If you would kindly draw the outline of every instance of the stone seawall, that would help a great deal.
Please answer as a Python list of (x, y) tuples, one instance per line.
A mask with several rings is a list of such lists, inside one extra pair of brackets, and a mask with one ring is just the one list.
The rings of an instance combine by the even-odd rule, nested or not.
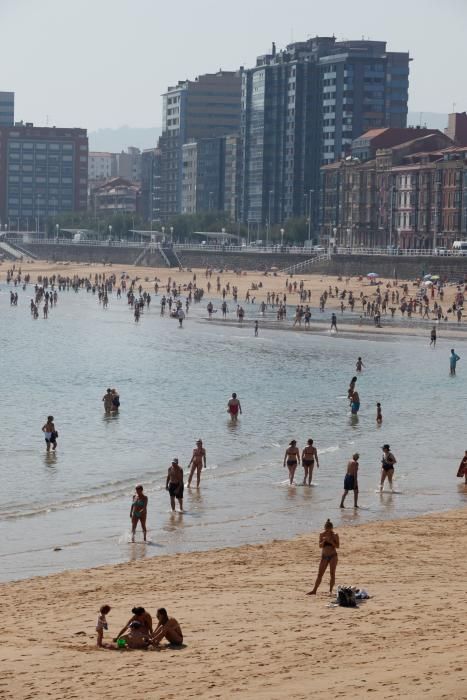
[(417, 257), (413, 256), (378, 256), (356, 255), (333, 255), (331, 260), (310, 265), (307, 272), (314, 273), (345, 276), (366, 275), (370, 272), (375, 272), (384, 278), (413, 279), (428, 274), (439, 275), (442, 279), (447, 278), (454, 281), (462, 280), (467, 277), (467, 256), (452, 257), (448, 256), (423, 256)]
[[(27, 243), (24, 247), (40, 259), (55, 261), (63, 261), (106, 264), (112, 263), (116, 264), (133, 265), (141, 254), (142, 248), (125, 247), (74, 245), (67, 245), (41, 244)], [(151, 264), (158, 267), (165, 267), (165, 262), (158, 251), (151, 253)]]
[(280, 269), (306, 261), (311, 257), (309, 253), (302, 255), (298, 254), (276, 253), (258, 253), (254, 252), (242, 253), (229, 252), (189, 251), (177, 251), (177, 255), (182, 263), (183, 267), (202, 268), (208, 267), (232, 269), (251, 270), (260, 270), (264, 271), (269, 270), (273, 267)]

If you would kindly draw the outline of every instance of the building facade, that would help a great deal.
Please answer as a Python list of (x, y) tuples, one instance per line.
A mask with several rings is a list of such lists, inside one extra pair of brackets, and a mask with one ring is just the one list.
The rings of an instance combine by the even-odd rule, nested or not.
[(94, 210), (96, 215), (139, 214), (141, 210), (141, 191), (139, 186), (126, 179), (119, 177), (115, 177), (104, 183), (96, 185), (92, 190), (91, 195)]
[(128, 147), (126, 151), (122, 151), (119, 153), (115, 154), (116, 164), (116, 175), (123, 178), (131, 181), (137, 183), (141, 182), (141, 169), (142, 165), (141, 160), (141, 152), (139, 148), (133, 147)]
[[(467, 146), (457, 146), (447, 135), (435, 130), (407, 129), (405, 141), (391, 147), (377, 149), (374, 157), (366, 161), (351, 157), (322, 167), (321, 210), (321, 238), (324, 244), (353, 247), (396, 247), (412, 249), (427, 249), (442, 246), (451, 247), (454, 240), (467, 237)], [(362, 139), (371, 140), (371, 132), (356, 143), (356, 152), (361, 147)]]
[(117, 167), (116, 154), (109, 152), (89, 152), (88, 165), (88, 178), (89, 182), (97, 182), (106, 180), (117, 175)]
[(225, 166), (225, 154), (226, 140), (224, 136), (219, 138), (202, 139), (182, 145), (182, 192), (181, 213), (188, 214), (224, 210)]
[(162, 135), (159, 142), (162, 162), (161, 216), (164, 221), (182, 211), (182, 187), (183, 145), (195, 140), (214, 138), (239, 131), (240, 125), (241, 91), (241, 78), (239, 72), (219, 71), (218, 73), (202, 75), (193, 81), (181, 81), (175, 86), (170, 87), (163, 97)]
[(361, 41), (337, 42), (334, 37), (318, 37), (292, 44), (278, 53), (274, 44), (271, 53), (258, 58), (255, 67), (244, 71), (242, 79), (242, 122), (241, 131), (243, 143), (242, 218), (245, 222), (282, 223), (291, 218), (309, 214), (315, 229), (317, 223), (321, 165), (332, 162), (346, 154), (353, 139), (369, 129), (379, 127), (405, 127), (407, 115), (409, 58), (408, 53), (392, 53), (387, 51), (385, 42)]
[(0, 91), (0, 126), (14, 126), (14, 108), (15, 92), (5, 92)]
[(142, 150), (141, 159), (141, 211), (142, 215), (146, 221), (155, 222), (159, 223), (161, 220), (161, 214), (160, 210), (161, 204), (160, 200), (161, 182), (161, 154), (158, 148)]
[(84, 211), (87, 207), (88, 159), (88, 140), (86, 130), (49, 127), (35, 127), (31, 124), (20, 124), (13, 127), (0, 127), (0, 218), (4, 224), (8, 223), (18, 228), (26, 227), (39, 230), (41, 219), (70, 211)]

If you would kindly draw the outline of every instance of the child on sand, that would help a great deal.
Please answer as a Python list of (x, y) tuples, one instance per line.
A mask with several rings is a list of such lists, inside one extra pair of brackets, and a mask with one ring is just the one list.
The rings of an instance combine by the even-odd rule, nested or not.
[(96, 625), (97, 639), (97, 647), (107, 647), (103, 643), (103, 636), (104, 630), (108, 630), (108, 623), (107, 625), (106, 615), (110, 612), (111, 608), (109, 605), (103, 605), (100, 609), (99, 614)]

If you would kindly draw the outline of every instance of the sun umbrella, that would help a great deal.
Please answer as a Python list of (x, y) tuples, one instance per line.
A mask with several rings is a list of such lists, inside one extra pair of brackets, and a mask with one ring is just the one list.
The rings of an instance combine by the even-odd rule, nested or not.
[(432, 275), (430, 274), (426, 274), (423, 279), (426, 280), (430, 280), (432, 277)]
[(378, 273), (372, 272), (371, 272), (367, 274), (367, 277), (370, 278), (375, 278), (379, 276)]
[(432, 278), (430, 279), (434, 280), (438, 280), (440, 279), (439, 275), (434, 275), (430, 277)]

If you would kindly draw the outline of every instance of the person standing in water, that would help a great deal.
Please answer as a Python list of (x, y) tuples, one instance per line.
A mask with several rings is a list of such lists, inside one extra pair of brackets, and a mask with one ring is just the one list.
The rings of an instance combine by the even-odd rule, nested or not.
[(111, 388), (108, 388), (105, 395), (103, 396), (102, 400), (104, 403), (104, 409), (106, 413), (110, 413), (112, 411), (113, 405), (113, 397)]
[(353, 402), (352, 401), (352, 396), (354, 392), (357, 380), (357, 376), (353, 376), (351, 380), (348, 390), (348, 395), (349, 403)]
[(290, 485), (293, 485), (293, 481), (295, 473), (297, 467), (300, 462), (300, 452), (297, 446), (296, 440), (292, 440), (289, 445), (285, 452), (283, 463), (284, 468), (287, 466), (289, 474), (289, 479)]
[(42, 431), (44, 434), (46, 445), (47, 452), (50, 452), (50, 447), (52, 446), (54, 452), (56, 450), (58, 433), (55, 428), (53, 416), (48, 416), (47, 421), (42, 428)]
[(206, 470), (206, 451), (203, 446), (202, 440), (198, 439), (196, 443), (196, 447), (193, 451), (193, 454), (190, 462), (188, 466), (190, 470), (187, 486), (190, 487), (193, 476), (195, 471), (197, 472), (197, 489), (200, 485), (200, 481), (201, 473), (203, 466)]
[(254, 336), (257, 337), (258, 337), (259, 325), (258, 319), (257, 321), (256, 319), (254, 326)]
[(237, 421), (239, 412), (242, 415), (242, 410), (241, 405), (236, 393), (232, 393), (232, 397), (229, 400), (227, 406), (227, 411), (230, 415), (232, 421)]
[(433, 346), (434, 349), (436, 346), (437, 335), (436, 326), (433, 326), (430, 335), (430, 346)]
[(356, 370), (357, 372), (361, 372), (364, 365), (361, 357), (358, 357), (356, 364)]
[(338, 534), (334, 532), (332, 522), (328, 519), (324, 526), (324, 531), (319, 534), (319, 546), (322, 551), (318, 574), (313, 589), (306, 594), (309, 595), (316, 595), (318, 588), (321, 583), (324, 574), (328, 566), (330, 570), (330, 594), (332, 594), (335, 583), (335, 574), (338, 561), (338, 557), (337, 550), (340, 545)]
[(391, 491), (393, 490), (393, 485), (394, 465), (398, 462), (394, 456), (390, 451), (390, 447), (388, 443), (382, 446), (383, 453), (381, 474), (380, 491), (382, 491), (386, 478), (388, 479)]
[(331, 325), (330, 329), (332, 332), (333, 328), (337, 333), (337, 317), (335, 313), (332, 313), (331, 320)]
[(457, 477), (460, 478), (464, 477), (465, 479), (465, 483), (467, 486), (467, 450), (466, 450), (462, 459), (459, 466), (457, 473)]
[(460, 358), (457, 354), (456, 354), (454, 349), (451, 349), (450, 362), (450, 375), (455, 377), (456, 373), (456, 366), (458, 360), (459, 362)]
[(354, 508), (358, 508), (358, 483), (359, 453), (354, 453), (352, 458), (347, 465), (347, 471), (344, 480), (344, 491), (339, 508), (345, 508), (344, 503), (349, 491), (354, 491)]
[(383, 420), (381, 405), (382, 404), (378, 402), (376, 405), (377, 407), (376, 420), (377, 424), (381, 424)]
[(132, 504), (130, 510), (130, 516), (132, 523), (132, 542), (134, 542), (137, 525), (139, 521), (143, 532), (143, 538), (145, 542), (147, 533), (146, 526), (147, 511), (148, 497), (143, 492), (143, 486), (139, 484), (135, 488), (135, 494), (133, 497)]
[(173, 512), (175, 512), (175, 499), (178, 499), (180, 512), (183, 512), (183, 497), (184, 491), (183, 470), (179, 463), (178, 458), (174, 458), (168, 470), (166, 481), (166, 490), (169, 491), (171, 506)]
[(317, 450), (313, 445), (313, 439), (308, 439), (306, 447), (302, 450), (302, 463), (304, 470), (304, 478), (303, 485), (306, 485), (307, 481), (309, 486), (311, 486), (313, 472), (315, 461), (318, 469), (319, 467), (319, 460)]
[(360, 407), (360, 400), (358, 392), (355, 390), (352, 395), (351, 400), (351, 414), (353, 415), (357, 415)]

